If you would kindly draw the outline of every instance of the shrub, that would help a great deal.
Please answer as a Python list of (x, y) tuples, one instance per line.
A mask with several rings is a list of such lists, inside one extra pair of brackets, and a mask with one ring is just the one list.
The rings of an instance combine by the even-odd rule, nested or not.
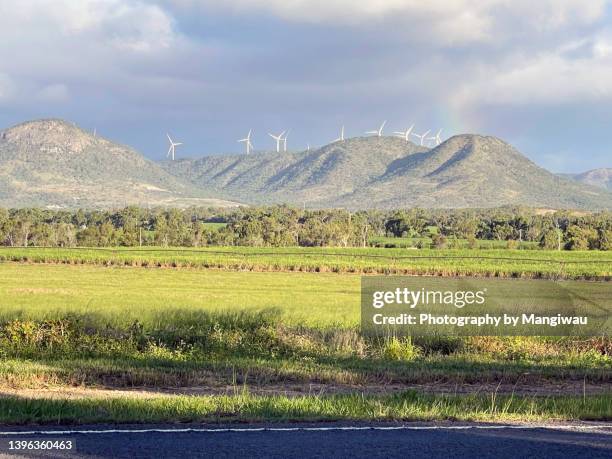
[(412, 361), (421, 356), (421, 350), (413, 344), (410, 338), (399, 339), (396, 337), (392, 337), (385, 342), (382, 352), (384, 358), (397, 361)]

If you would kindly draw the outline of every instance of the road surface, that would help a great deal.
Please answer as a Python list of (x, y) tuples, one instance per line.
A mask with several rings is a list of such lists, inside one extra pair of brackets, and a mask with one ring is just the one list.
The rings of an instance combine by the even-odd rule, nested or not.
[[(0, 457), (49, 457), (150, 458), (241, 457), (300, 458), (304, 457), (363, 458), (471, 458), (507, 458), (516, 457), (561, 458), (612, 458), (612, 423), (532, 426), (489, 426), (481, 424), (359, 424), (320, 423), (316, 424), (284, 424), (212, 426), (208, 425), (148, 425), (34, 428), (0, 428)], [(22, 440), (72, 440), (76, 448), (71, 451), (8, 451), (8, 442)]]

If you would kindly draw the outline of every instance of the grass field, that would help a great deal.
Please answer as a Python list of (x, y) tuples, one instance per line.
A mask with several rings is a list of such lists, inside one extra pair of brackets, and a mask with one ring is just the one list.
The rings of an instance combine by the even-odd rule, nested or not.
[[(386, 249), (263, 249), (245, 248), (185, 249), (65, 249), (13, 248), (0, 251), (0, 372), (0, 388), (8, 392), (0, 401), (0, 422), (48, 422), (54, 415), (67, 421), (216, 420), (223, 412), (226, 420), (285, 419), (521, 419), (611, 419), (612, 347), (609, 338), (497, 338), (493, 337), (384, 339), (362, 337), (358, 329), (360, 273), (423, 273), (441, 275), (475, 274), (480, 276), (609, 279), (611, 266), (606, 252), (529, 252), (538, 255), (537, 261), (525, 256), (525, 251), (418, 250)], [(155, 393), (163, 388), (175, 392), (194, 386), (211, 395), (105, 399), (57, 400), (21, 398), (18, 391), (75, 387), (108, 389), (144, 387)], [(237, 385), (280, 395), (220, 395)], [(420, 387), (431, 394), (384, 395), (388, 388)], [(303, 396), (313, 385), (333, 396)], [(480, 395), (465, 395), (475, 389)]]
[(104, 321), (116, 325), (125, 325), (137, 320), (148, 325), (161, 320), (173, 311), (196, 310), (212, 311), (237, 310), (255, 311), (277, 307), (292, 324), (356, 326), (359, 320), (360, 277), (354, 274), (263, 272), (244, 272), (192, 269), (147, 269), (115, 266), (107, 267), (92, 265), (48, 265), (5, 263), (0, 265), (0, 297), (2, 301), (0, 319), (20, 318), (49, 319), (72, 313), (102, 316)]
[(93, 264), (123, 266), (215, 268), (232, 270), (271, 271), (288, 271), (435, 275), (485, 276), (582, 279), (599, 279), (610, 280), (612, 276), (612, 257), (608, 252), (594, 251), (570, 251), (478, 250), (457, 249), (439, 250), (418, 250), (371, 248), (271, 248), (221, 247), (190, 249), (130, 248), (74, 248), (0, 248), (0, 260), (40, 263)]

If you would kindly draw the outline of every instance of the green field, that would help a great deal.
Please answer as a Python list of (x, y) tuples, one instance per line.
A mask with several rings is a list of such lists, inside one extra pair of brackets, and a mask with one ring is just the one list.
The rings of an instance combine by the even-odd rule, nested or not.
[(602, 279), (609, 280), (612, 276), (612, 256), (604, 251), (562, 251), (484, 250), (450, 249), (444, 250), (418, 250), (371, 248), (275, 248), (219, 247), (193, 249), (169, 248), (39, 248), (0, 248), (0, 260), (40, 263), (93, 264), (125, 266), (217, 268), (230, 270), (331, 272), (346, 273), (484, 276), (582, 279)]
[(255, 311), (274, 307), (282, 311), (284, 318), (294, 324), (355, 326), (359, 320), (359, 301), (360, 277), (354, 274), (263, 272), (242, 272), (194, 269), (148, 269), (127, 267), (87, 265), (50, 265), (6, 263), (0, 265), (0, 296), (2, 300), (1, 321), (17, 317), (40, 319), (54, 318), (73, 313), (97, 316), (114, 325), (125, 325), (137, 320), (150, 325), (172, 311), (198, 310), (211, 311), (240, 310)]
[[(612, 346), (608, 337), (580, 338), (496, 337), (388, 339), (367, 338), (359, 332), (360, 273), (396, 273), (590, 279), (609, 279), (612, 264), (605, 252), (537, 252), (537, 260), (518, 250), (467, 251), (463, 250), (341, 249), (267, 249), (235, 248), (197, 249), (72, 249), (6, 248), (0, 252), (0, 388), (15, 391), (70, 387), (108, 389), (139, 387), (152, 391), (194, 387), (221, 394), (235, 386), (278, 394), (309, 391), (313, 384), (338, 396), (309, 398), (244, 396), (176, 397), (150, 399), (52, 400), (39, 397), (34, 400), (12, 395), (0, 400), (0, 406), (11, 410), (0, 422), (48, 422), (61, 408), (65, 421), (213, 420), (220, 409), (232, 420), (277, 419), (612, 419), (609, 394), (612, 387)], [(383, 395), (389, 385), (400, 388), (425, 387), (433, 395), (408, 395), (406, 399)], [(476, 386), (480, 395), (450, 397), (438, 393)], [(522, 404), (510, 394), (516, 392), (530, 398)], [(366, 396), (342, 395), (363, 392)]]

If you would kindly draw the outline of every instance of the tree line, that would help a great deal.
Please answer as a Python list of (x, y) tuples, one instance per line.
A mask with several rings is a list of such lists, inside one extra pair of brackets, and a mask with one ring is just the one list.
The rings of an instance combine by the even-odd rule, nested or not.
[(522, 242), (546, 249), (571, 250), (610, 250), (612, 246), (612, 212), (576, 213), (568, 211), (542, 212), (526, 208), (443, 210), (412, 209), (388, 211), (373, 210), (352, 212), (340, 209), (308, 210), (286, 206), (246, 207), (228, 209), (208, 208), (170, 209), (148, 209), (130, 206), (116, 211), (91, 210), (0, 209), (0, 244), (7, 246), (99, 247), (118, 246), (179, 246), (191, 247), (232, 245), (280, 247), (285, 246), (364, 247), (370, 245), (375, 237), (414, 238), (421, 247), (441, 247), (452, 246), (453, 241), (465, 241), (468, 247), (476, 247), (477, 240), (506, 241), (510, 248)]

